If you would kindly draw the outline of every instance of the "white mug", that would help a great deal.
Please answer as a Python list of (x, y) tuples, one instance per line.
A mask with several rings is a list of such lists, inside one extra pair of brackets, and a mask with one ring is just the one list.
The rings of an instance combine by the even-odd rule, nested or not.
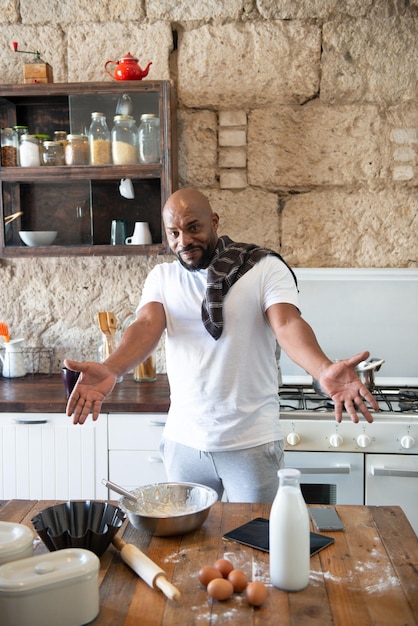
[(121, 179), (119, 186), (119, 189), (121, 196), (127, 199), (134, 199), (135, 196), (133, 184), (131, 180), (132, 179)]
[(151, 232), (150, 231), (148, 222), (136, 222), (133, 235), (131, 237), (127, 237), (124, 244), (131, 245), (142, 245), (151, 244), (152, 242)]

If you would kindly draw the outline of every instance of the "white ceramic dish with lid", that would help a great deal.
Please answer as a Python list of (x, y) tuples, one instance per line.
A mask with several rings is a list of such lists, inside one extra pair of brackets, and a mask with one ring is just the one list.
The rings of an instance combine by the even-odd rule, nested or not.
[(21, 626), (27, 624), (33, 626), (74, 626), (81, 626), (92, 621), (99, 614), (99, 558), (91, 551), (78, 548), (69, 548), (29, 558), (15, 561), (0, 566), (0, 607), (1, 623), (10, 626)]
[(10, 522), (0, 521), (0, 565), (13, 561), (28, 558), (33, 556), (34, 550), (33, 542), (35, 537), (32, 531), (26, 525)]

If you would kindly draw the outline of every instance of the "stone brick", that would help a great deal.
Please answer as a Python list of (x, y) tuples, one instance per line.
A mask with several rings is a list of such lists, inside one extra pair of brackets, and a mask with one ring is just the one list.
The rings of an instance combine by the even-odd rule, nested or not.
[[(362, 189), (356, 190), (332, 190), (316, 191), (289, 197), (284, 203), (282, 218), (282, 254), (291, 265), (297, 267), (401, 267), (416, 266), (418, 258), (418, 250), (416, 244), (418, 205), (418, 198), (415, 191), (401, 188), (383, 189)], [(415, 244), (411, 246), (406, 245), (411, 236), (415, 239)]]
[(378, 177), (381, 167), (381, 160), (379, 152), (380, 133), (382, 125), (377, 107), (371, 105), (328, 107), (321, 105), (317, 100), (303, 107), (284, 107), (252, 112), (249, 117), (248, 134), (248, 176), (249, 184), (272, 189), (290, 188), (301, 189), (315, 185), (346, 185), (368, 180)]
[(218, 142), (220, 146), (246, 146), (246, 132), (245, 130), (221, 128), (220, 127), (218, 135)]
[(303, 2), (295, 2), (295, 0), (257, 0), (257, 6), (264, 19), (307, 19), (320, 18), (324, 19), (329, 18), (334, 15), (350, 15), (357, 17), (367, 14), (368, 9), (373, 5), (373, 0), (306, 0)]
[(311, 98), (318, 92), (319, 83), (321, 38), (319, 26), (301, 21), (289, 22), (276, 21), (268, 23), (251, 22), (244, 24), (227, 24), (219, 26), (204, 26), (180, 34), (177, 58), (178, 84), (178, 96), (183, 106), (201, 108), (203, 102), (207, 108), (234, 109), (239, 102), (240, 109), (284, 103), (301, 103)]
[(235, 148), (225, 147), (219, 149), (218, 154), (218, 166), (222, 168), (245, 168), (247, 161), (247, 153), (246, 148)]
[(416, 68), (418, 55), (418, 18), (407, 18), (396, 17), (388, 19), (362, 19), (350, 20), (339, 23), (334, 21), (324, 24), (323, 33), (322, 73), (320, 97), (323, 102), (336, 104), (341, 103), (370, 102), (379, 103), (418, 98), (418, 88)]
[(212, 186), (216, 184), (217, 146), (217, 121), (215, 113), (207, 111), (179, 111), (178, 120), (179, 149), (178, 153), (179, 175), (180, 186)]
[(229, 169), (231, 170), (224, 169), (226, 170), (221, 170), (219, 177), (219, 183), (221, 189), (242, 189), (247, 187), (247, 172), (244, 170), (237, 170)]
[(265, 190), (248, 188), (240, 191), (214, 190), (201, 189), (208, 197), (211, 203), (212, 209), (220, 215), (219, 235), (227, 235), (236, 241), (259, 244), (279, 251), (280, 243), (280, 231), (277, 195), (264, 191)]
[(247, 123), (247, 115), (246, 111), (242, 110), (232, 110), (228, 111), (219, 111), (219, 126), (245, 126)]
[(240, 14), (242, 10), (242, 0), (228, 0), (228, 2), (219, 2), (219, 0), (201, 0), (196, 2), (195, 0), (184, 0), (181, 2), (174, 2), (171, 0), (147, 0), (146, 4), (147, 16), (152, 19), (159, 19), (177, 21), (208, 20), (232, 19), (239, 20)]

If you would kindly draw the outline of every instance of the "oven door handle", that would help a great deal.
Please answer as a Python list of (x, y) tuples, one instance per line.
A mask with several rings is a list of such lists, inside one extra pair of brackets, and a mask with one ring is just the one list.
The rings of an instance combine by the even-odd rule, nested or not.
[(371, 466), (371, 474), (375, 476), (386, 476), (405, 477), (409, 477), (418, 478), (418, 470), (409, 470), (398, 468), (389, 468), (378, 466)]
[(341, 465), (321, 467), (298, 467), (297, 469), (303, 474), (349, 474), (351, 471), (351, 465), (349, 464), (347, 465)]

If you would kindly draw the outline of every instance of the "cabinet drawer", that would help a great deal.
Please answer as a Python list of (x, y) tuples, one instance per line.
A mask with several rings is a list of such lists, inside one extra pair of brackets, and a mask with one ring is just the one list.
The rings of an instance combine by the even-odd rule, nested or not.
[[(167, 478), (159, 451), (153, 450), (147, 451), (109, 451), (109, 476), (110, 480), (122, 486), (126, 489), (131, 490), (141, 485), (157, 482), (166, 482)], [(109, 496), (113, 499), (119, 498), (112, 491)]]
[(108, 422), (109, 434), (109, 450), (158, 450), (167, 415), (163, 413), (144, 413), (142, 414), (109, 414)]

